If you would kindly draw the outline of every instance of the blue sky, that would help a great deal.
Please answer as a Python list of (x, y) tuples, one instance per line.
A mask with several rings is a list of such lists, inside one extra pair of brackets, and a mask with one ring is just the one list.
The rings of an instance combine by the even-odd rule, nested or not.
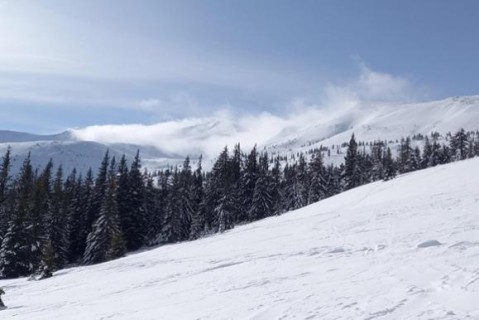
[[(479, 46), (477, 39), (479, 2), (474, 0), (450, 1), (423, 0), (419, 1), (366, 0), (294, 1), (275, 0), (249, 1), (184, 1), (138, 0), (134, 1), (92, 0), (73, 1), (51, 0), (0, 0), (0, 128), (47, 133), (69, 128), (100, 124), (156, 123), (160, 121), (207, 115), (225, 109), (238, 114), (268, 112), (280, 115), (290, 112), (297, 101), (320, 105), (330, 86), (354, 88), (362, 96), (368, 99), (420, 100), (478, 94)], [(373, 79), (367, 90), (361, 85), (364, 79)]]

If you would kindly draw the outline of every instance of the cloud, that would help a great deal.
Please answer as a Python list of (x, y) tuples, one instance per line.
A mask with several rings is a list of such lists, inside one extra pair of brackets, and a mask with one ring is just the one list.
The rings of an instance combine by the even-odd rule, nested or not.
[(419, 86), (407, 78), (373, 70), (364, 62), (357, 58), (355, 60), (359, 69), (359, 73), (356, 78), (342, 85), (330, 84), (326, 86), (325, 96), (329, 103), (335, 101), (334, 105), (343, 103), (352, 104), (371, 102), (375, 103), (382, 102), (409, 102), (424, 99), (425, 95), (425, 89)]
[(399, 101), (413, 98), (419, 94), (412, 84), (410, 80), (389, 74), (371, 70), (365, 63), (361, 62), (359, 64), (361, 70), (360, 75), (355, 88), (361, 98), (371, 101)]
[[(372, 70), (364, 64), (360, 64), (360, 71), (356, 78), (342, 85), (328, 85), (325, 89), (321, 100), (316, 102), (310, 102), (302, 98), (292, 99), (286, 114), (278, 115), (266, 112), (246, 114), (240, 112), (231, 107), (222, 108), (208, 116), (168, 121), (150, 125), (137, 124), (129, 125), (92, 126), (74, 131), (75, 136), (81, 140), (89, 140), (107, 143), (129, 143), (155, 146), (165, 151), (184, 155), (203, 154), (208, 157), (213, 157), (226, 145), (232, 146), (239, 142), (246, 150), (256, 144), (261, 145), (281, 140), (282, 134), (287, 135), (291, 132), (298, 132), (305, 131), (308, 127), (326, 124), (334, 119), (350, 117), (365, 104), (415, 100), (415, 94), (412, 83), (407, 79)], [(167, 102), (159, 99), (146, 99), (139, 102), (142, 108), (150, 110), (160, 110), (167, 105), (177, 107), (193, 108), (199, 104), (193, 97), (185, 93), (169, 96)]]
[[(204, 154), (208, 157), (212, 157), (226, 145), (231, 146), (240, 141), (246, 148), (250, 148), (257, 143), (264, 143), (268, 138), (277, 134), (285, 126), (284, 119), (267, 113), (256, 115), (248, 115), (238, 118), (228, 110), (221, 110), (210, 117), (198, 118), (190, 118), (173, 121), (167, 121), (151, 125), (134, 124), (130, 125), (115, 125), (91, 126), (86, 128), (73, 130), (76, 137), (81, 140), (94, 141), (106, 143), (127, 143), (156, 146), (164, 151), (182, 155), (195, 155)], [(262, 131), (258, 136), (258, 129)]]

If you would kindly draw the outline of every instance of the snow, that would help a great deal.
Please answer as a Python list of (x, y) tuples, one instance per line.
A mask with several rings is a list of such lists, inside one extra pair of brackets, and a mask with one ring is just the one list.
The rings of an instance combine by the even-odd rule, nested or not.
[(307, 146), (307, 149), (322, 146), (339, 145), (343, 142), (347, 142), (354, 132), (358, 140), (365, 141), (387, 141), (399, 139), (419, 133), (426, 134), (437, 132), (444, 134), (450, 131), (454, 132), (461, 128), (468, 130), (478, 130), (477, 121), (479, 117), (479, 96), (471, 96), (469, 97), (455, 97), (437, 101), (404, 104), (392, 103), (368, 103), (356, 106), (352, 109), (347, 109), (331, 118), (327, 117), (312, 119), (310, 124), (298, 124), (296, 128), (289, 128), (287, 135), (280, 134), (269, 141), (270, 148), (280, 150), (289, 148), (296, 149)]
[[(296, 211), (239, 227), (224, 233), (195, 241), (165, 246), (99, 265), (73, 268), (56, 272), (52, 278), (41, 281), (29, 281), (22, 279), (0, 281), (6, 292), (4, 300), (9, 309), (0, 312), (0, 318), (21, 320), (90, 319), (382, 319), (479, 319), (479, 211), (479, 159), (473, 159), (403, 175), (391, 181), (369, 184)], [(418, 244), (428, 244), (426, 248), (418, 248)]]

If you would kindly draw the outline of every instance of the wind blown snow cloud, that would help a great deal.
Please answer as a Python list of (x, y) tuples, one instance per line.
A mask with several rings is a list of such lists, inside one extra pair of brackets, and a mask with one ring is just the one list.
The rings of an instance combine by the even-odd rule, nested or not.
[[(360, 63), (360, 73), (355, 80), (341, 86), (331, 84), (326, 88), (323, 100), (318, 103), (309, 103), (302, 99), (296, 99), (291, 102), (289, 112), (283, 115), (276, 115), (271, 113), (247, 114), (239, 114), (229, 108), (220, 110), (209, 116), (168, 121), (150, 125), (139, 124), (123, 125), (110, 125), (94, 126), (73, 130), (75, 137), (80, 140), (95, 141), (105, 143), (128, 143), (155, 146), (164, 151), (184, 155), (194, 155), (203, 154), (207, 157), (215, 156), (226, 144), (231, 147), (238, 142), (247, 149), (252, 147), (256, 144), (261, 146), (272, 141), (276, 137), (293, 128), (298, 128), (325, 123), (335, 118), (349, 113), (363, 104), (375, 102), (388, 102), (403, 100), (410, 101), (416, 97), (411, 82), (404, 78), (371, 70), (364, 63)], [(161, 106), (162, 102), (156, 99), (151, 99), (140, 102), (143, 108), (153, 109)]]

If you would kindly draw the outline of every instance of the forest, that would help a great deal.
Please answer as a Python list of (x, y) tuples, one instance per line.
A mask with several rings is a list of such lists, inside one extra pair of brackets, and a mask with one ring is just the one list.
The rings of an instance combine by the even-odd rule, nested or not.
[(226, 146), (217, 157), (211, 171), (202, 170), (201, 157), (193, 169), (188, 156), (182, 165), (155, 172), (142, 171), (139, 151), (130, 165), (124, 156), (118, 160), (106, 153), (95, 176), (91, 169), (84, 174), (75, 170), (65, 174), (61, 166), (55, 167), (52, 159), (44, 168), (34, 169), (29, 156), (24, 160), (20, 171), (13, 176), (10, 171), (12, 158), (10, 149), (4, 155), (0, 165), (0, 278), (30, 277), (37, 279), (49, 278), (54, 271), (70, 266), (94, 264), (114, 259), (141, 248), (193, 240), (230, 229), (236, 226), (297, 209), (358, 186), (375, 181), (393, 179), (396, 175), (473, 157), (479, 156), (479, 133), (460, 130), (441, 139), (440, 134), (418, 135), (401, 139), (393, 152), (386, 141), (357, 142), (353, 134), (347, 146), (344, 162), (338, 166), (325, 164), (324, 154), (331, 154), (330, 148), (318, 148), (287, 159), (254, 149), (244, 153), (239, 144), (230, 151)]

